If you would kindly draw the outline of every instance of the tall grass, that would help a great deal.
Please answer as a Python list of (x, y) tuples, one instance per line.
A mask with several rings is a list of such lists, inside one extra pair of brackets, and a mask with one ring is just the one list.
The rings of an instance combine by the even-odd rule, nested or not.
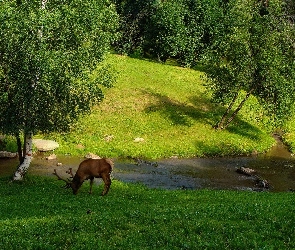
[[(226, 131), (215, 131), (212, 127), (218, 120), (224, 111), (222, 107), (212, 104), (209, 93), (204, 85), (201, 71), (132, 58), (116, 55), (110, 55), (109, 60), (119, 72), (118, 80), (113, 88), (104, 90), (105, 98), (101, 104), (93, 109), (92, 113), (81, 118), (77, 124), (73, 124), (73, 128), (70, 133), (62, 134), (51, 134), (49, 138), (57, 140), (61, 147), (55, 152), (59, 154), (81, 155), (91, 152), (102, 156), (115, 157), (142, 157), (151, 159), (175, 156), (182, 157), (221, 155), (249, 154), (255, 151), (261, 152), (265, 151), (273, 145), (274, 141), (268, 128), (260, 117), (259, 106), (254, 98), (246, 106), (233, 124)], [(134, 138), (144, 138), (141, 142), (134, 142)]]
[(28, 178), (21, 184), (8, 183), (6, 178), (0, 178), (0, 249), (7, 249), (105, 249), (253, 249), (295, 249), (295, 231), (294, 226), (295, 218), (294, 193), (258, 193), (242, 191), (223, 191), (203, 190), (191, 191), (185, 190), (167, 191), (155, 189), (148, 189), (141, 185), (129, 184), (114, 181), (109, 194), (104, 197), (99, 196), (102, 187), (95, 186), (93, 196), (87, 193), (89, 184), (84, 184), (76, 197), (68, 190), (61, 189), (59, 182), (52, 179), (33, 176)]

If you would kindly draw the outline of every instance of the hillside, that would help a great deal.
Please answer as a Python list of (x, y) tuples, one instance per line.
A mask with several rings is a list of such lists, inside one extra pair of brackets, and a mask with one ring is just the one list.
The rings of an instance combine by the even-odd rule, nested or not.
[(266, 126), (259, 117), (259, 107), (253, 98), (241, 112), (234, 123), (225, 131), (215, 131), (212, 127), (218, 120), (225, 109), (210, 102), (210, 96), (204, 85), (202, 78), (203, 73), (196, 70), (190, 69), (117, 55), (110, 55), (109, 60), (118, 71), (118, 79), (113, 88), (104, 90), (105, 98), (99, 106), (95, 107), (90, 115), (82, 117), (78, 123), (74, 125), (71, 133), (61, 135), (52, 133), (49, 137), (58, 141), (61, 145), (56, 154), (83, 155), (90, 152), (103, 156), (116, 157), (142, 157), (152, 159), (175, 156), (182, 157), (248, 154), (265, 151), (273, 145), (274, 141)]

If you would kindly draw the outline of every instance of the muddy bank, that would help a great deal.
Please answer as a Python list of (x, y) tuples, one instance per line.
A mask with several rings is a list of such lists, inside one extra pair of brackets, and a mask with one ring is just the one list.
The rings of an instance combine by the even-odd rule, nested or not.
[[(129, 161), (115, 160), (114, 178), (123, 182), (142, 183), (151, 188), (174, 189), (199, 189), (203, 188), (218, 189), (245, 190), (261, 190), (255, 184), (254, 177), (237, 174), (236, 169), (242, 167), (247, 167), (255, 170), (260, 177), (267, 180), (273, 187), (269, 190), (274, 192), (283, 191), (295, 190), (295, 159), (280, 141), (267, 154), (245, 157), (202, 158), (184, 159), (165, 159), (154, 162), (141, 162)], [(47, 161), (44, 156), (40, 155), (34, 157), (28, 173), (42, 175), (51, 176), (55, 167), (62, 175), (70, 167), (76, 170), (79, 164), (83, 159), (78, 157), (59, 157), (55, 160)], [(0, 159), (0, 175), (9, 175), (13, 173), (17, 164), (17, 159)], [(58, 161), (62, 163), (62, 166), (57, 166)], [(101, 184), (100, 179), (96, 183)]]

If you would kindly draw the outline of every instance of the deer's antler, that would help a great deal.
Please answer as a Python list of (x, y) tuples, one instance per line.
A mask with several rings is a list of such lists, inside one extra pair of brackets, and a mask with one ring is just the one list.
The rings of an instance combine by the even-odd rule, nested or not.
[(72, 171), (72, 168), (68, 168), (70, 169), (66, 171), (66, 173), (71, 175), (70, 179), (71, 178), (74, 178), (74, 175)]
[(63, 178), (57, 173), (56, 169), (54, 169), (54, 173), (53, 174), (57, 176), (59, 181), (60, 180), (67, 182), (66, 183), (64, 187), (65, 188), (69, 188), (71, 184), (71, 181), (68, 179)]

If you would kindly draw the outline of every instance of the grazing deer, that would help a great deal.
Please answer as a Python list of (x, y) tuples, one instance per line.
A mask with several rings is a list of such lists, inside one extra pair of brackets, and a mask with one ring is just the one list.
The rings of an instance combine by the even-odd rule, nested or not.
[(81, 162), (77, 171), (74, 176), (71, 168), (65, 172), (71, 175), (72, 180), (63, 178), (57, 174), (56, 170), (55, 168), (53, 174), (57, 176), (58, 180), (62, 180), (66, 182), (65, 188), (72, 188), (73, 194), (77, 194), (79, 189), (85, 180), (90, 179), (90, 189), (89, 193), (92, 194), (92, 186), (95, 178), (102, 178), (104, 182), (104, 189), (102, 193), (102, 196), (107, 194), (109, 190), (111, 183), (111, 178), (110, 176), (114, 166), (114, 164), (111, 159), (106, 158), (101, 159), (87, 159)]

